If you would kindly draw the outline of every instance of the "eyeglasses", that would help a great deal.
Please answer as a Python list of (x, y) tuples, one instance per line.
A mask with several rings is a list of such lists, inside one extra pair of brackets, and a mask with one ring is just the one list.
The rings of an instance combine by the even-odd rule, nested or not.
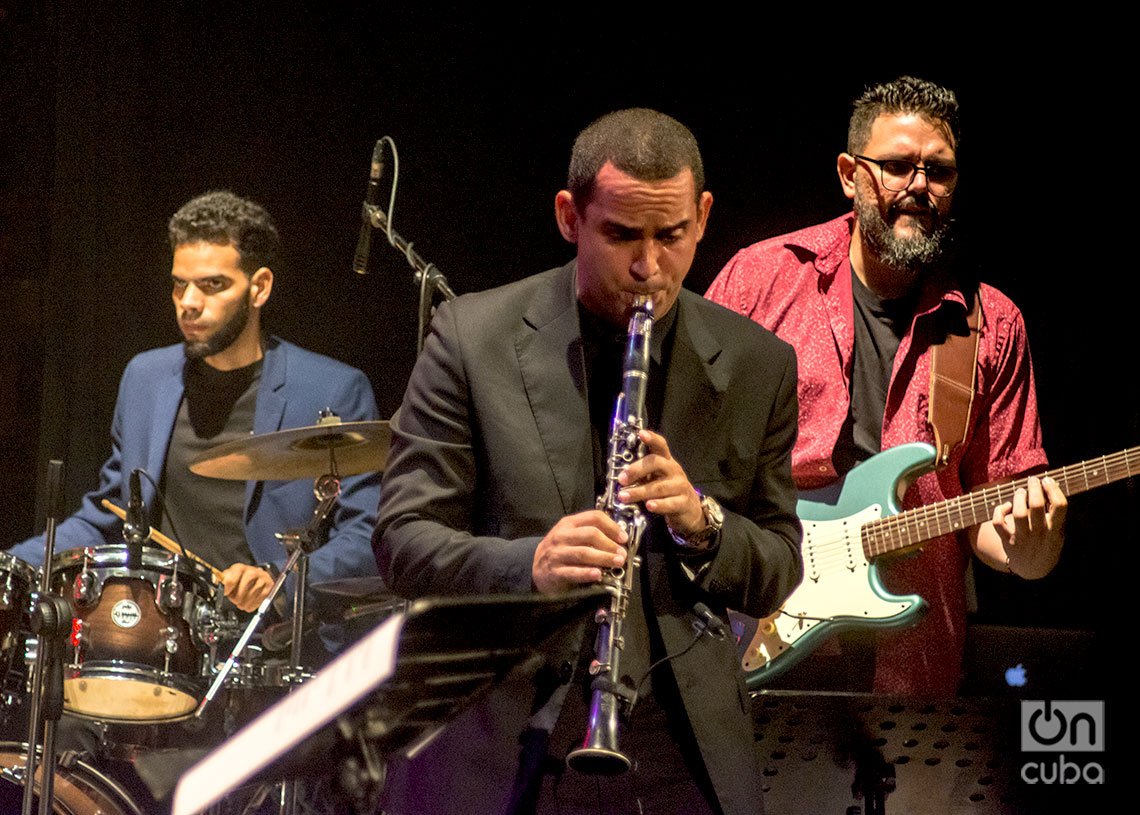
[(909, 161), (898, 159), (879, 160), (855, 153), (855, 158), (877, 165), (880, 170), (880, 178), (885, 189), (892, 191), (905, 191), (912, 184), (917, 172), (922, 171), (925, 176), (929, 192), (936, 197), (945, 197), (953, 194), (958, 180), (958, 169), (954, 166), (943, 164), (930, 164), (922, 166)]

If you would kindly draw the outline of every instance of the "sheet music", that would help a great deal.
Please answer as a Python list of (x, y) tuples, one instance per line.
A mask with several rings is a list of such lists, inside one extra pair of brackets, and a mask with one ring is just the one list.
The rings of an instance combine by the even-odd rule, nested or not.
[(310, 735), (353, 706), (394, 672), (399, 638), (406, 614), (393, 615), (319, 672), (315, 677), (293, 691), (187, 771), (177, 783), (171, 815), (195, 815), (213, 804)]

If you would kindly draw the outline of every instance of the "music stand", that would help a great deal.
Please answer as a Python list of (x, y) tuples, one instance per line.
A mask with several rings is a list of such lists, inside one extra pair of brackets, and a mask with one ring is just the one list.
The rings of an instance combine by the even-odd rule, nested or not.
[(178, 780), (171, 815), (190, 815), (201, 812), (251, 780), (266, 782), (299, 775), (343, 774), (341, 761), (351, 758), (368, 763), (400, 754), (410, 755), (427, 744), (443, 727), (515, 668), (537, 668), (543, 657), (589, 617), (606, 592), (592, 587), (556, 595), (498, 595), (417, 600), (386, 621), (190, 769)]

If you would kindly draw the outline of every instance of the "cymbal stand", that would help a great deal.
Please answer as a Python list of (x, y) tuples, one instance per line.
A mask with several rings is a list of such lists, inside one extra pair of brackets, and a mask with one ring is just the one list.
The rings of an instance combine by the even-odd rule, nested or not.
[(36, 659), (32, 669), (26, 760), (24, 770), (24, 793), (22, 801), (22, 815), (31, 815), (34, 803), (37, 754), (41, 729), (43, 736), (40, 800), (39, 812), (44, 815), (51, 812), (54, 794), (55, 754), (55, 727), (62, 713), (64, 641), (70, 628), (72, 614), (70, 604), (62, 598), (50, 593), (57, 520), (63, 477), (63, 461), (51, 460), (48, 465), (47, 482), (47, 519), (45, 535), (45, 560), (40, 576), (39, 591), (30, 605), (31, 629), (38, 639)]
[[(194, 715), (199, 718), (224, 684), (231, 671), (282, 588), (290, 572), (295, 570), (297, 578), (293, 601), (292, 638), (289, 669), (285, 675), (286, 683), (290, 690), (309, 677), (302, 663), (302, 643), (308, 576), (308, 554), (320, 547), (324, 542), (320, 533), (326, 520), (334, 508), (341, 491), (340, 482), (336, 474), (335, 451), (330, 447), (330, 473), (320, 476), (314, 483), (314, 496), (319, 500), (306, 528), (276, 534), (289, 553), (287, 561), (270, 590), (243, 632), (231, 654), (215, 678)], [(295, 782), (287, 781), (282, 784), (281, 815), (293, 815), (296, 805)]]

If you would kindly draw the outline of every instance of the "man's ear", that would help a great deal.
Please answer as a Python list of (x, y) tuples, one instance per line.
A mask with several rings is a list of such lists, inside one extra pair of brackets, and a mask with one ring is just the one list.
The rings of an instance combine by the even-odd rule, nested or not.
[(850, 154), (845, 152), (838, 155), (837, 162), (837, 173), (844, 193), (846, 197), (853, 200), (855, 196), (855, 173), (857, 166), (857, 160)]
[(555, 200), (555, 215), (559, 230), (566, 241), (576, 244), (578, 240), (579, 216), (571, 193), (567, 190), (563, 190), (557, 193)]
[(265, 305), (268, 300), (271, 293), (273, 282), (273, 272), (267, 267), (260, 267), (251, 277), (251, 287), (252, 305), (259, 308)]

